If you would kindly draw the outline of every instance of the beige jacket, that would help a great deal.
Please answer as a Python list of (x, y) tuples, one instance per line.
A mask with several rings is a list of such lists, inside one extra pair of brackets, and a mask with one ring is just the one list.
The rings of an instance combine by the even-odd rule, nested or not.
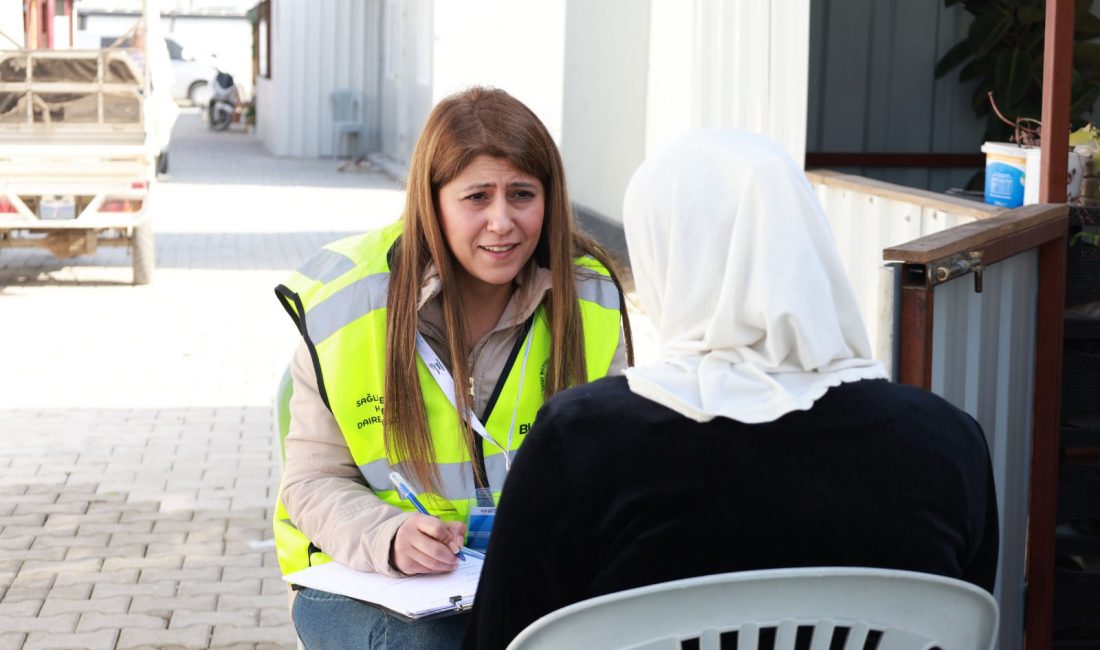
[[(286, 460), (282, 478), (282, 499), (291, 520), (317, 546), (338, 561), (357, 570), (400, 576), (389, 560), (391, 543), (398, 528), (411, 514), (383, 502), (369, 489), (352, 457), (334, 417), (320, 398), (316, 373), (304, 341), (298, 348), (292, 361), (293, 394), (290, 403), (290, 428), (285, 442)], [(520, 287), (513, 295), (495, 327), (475, 345), (468, 360), (475, 389), (474, 408), (476, 413), (482, 413), (526, 320), (532, 315), (551, 286), (549, 270), (532, 266), (518, 279)], [(419, 304), (419, 330), (445, 364), (449, 358), (439, 295), (439, 278), (430, 268), (422, 286)], [(620, 340), (607, 375), (619, 375), (626, 366), (625, 346), (620, 332)]]

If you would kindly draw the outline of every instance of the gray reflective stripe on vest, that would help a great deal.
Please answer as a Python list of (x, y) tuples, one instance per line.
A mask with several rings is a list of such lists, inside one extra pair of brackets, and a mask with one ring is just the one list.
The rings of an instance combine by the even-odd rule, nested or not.
[(620, 305), (619, 295), (616, 285), (609, 277), (582, 269), (578, 269), (576, 274), (577, 282), (577, 294), (579, 299), (598, 304), (607, 309), (619, 309)]
[(302, 266), (298, 269), (298, 273), (312, 280), (324, 283), (334, 280), (349, 271), (355, 268), (355, 261), (343, 254), (326, 249), (321, 249)]
[[(452, 501), (466, 499), (472, 497), (475, 489), (472, 463), (468, 461), (456, 463), (436, 463), (441, 480), (440, 490), (444, 499)], [(376, 492), (395, 490), (389, 479), (389, 474), (396, 470), (411, 481), (410, 469), (406, 463), (398, 463), (396, 468), (390, 465), (386, 459), (380, 459), (359, 467), (370, 488)], [(503, 454), (495, 454), (485, 458), (489, 484), (493, 491), (500, 491), (507, 474), (505, 459)], [(515, 450), (509, 452), (509, 456), (514, 457)]]
[(385, 307), (389, 273), (379, 273), (364, 277), (339, 290), (322, 302), (309, 309), (305, 317), (306, 330), (313, 344), (318, 345), (345, 326), (376, 309)]

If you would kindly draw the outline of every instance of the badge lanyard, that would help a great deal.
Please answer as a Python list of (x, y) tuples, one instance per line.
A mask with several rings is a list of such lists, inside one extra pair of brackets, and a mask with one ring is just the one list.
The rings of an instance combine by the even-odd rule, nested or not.
[[(533, 333), (533, 328), (527, 334), (521, 368), (520, 378), (508, 433), (508, 449), (504, 448), (491, 437), (472, 409), (468, 408), (466, 414), (471, 426), (480, 437), (490, 442), (503, 453), (506, 471), (510, 470), (511, 458), (509, 452), (511, 446), (519, 403), (521, 398)], [(416, 331), (416, 349), (441, 390), (455, 409), (458, 410), (454, 380), (438, 356), (423, 337), (421, 333)]]

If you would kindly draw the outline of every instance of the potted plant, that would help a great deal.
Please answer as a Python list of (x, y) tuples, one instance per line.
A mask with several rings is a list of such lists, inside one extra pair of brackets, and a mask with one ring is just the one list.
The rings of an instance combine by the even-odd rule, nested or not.
[[(972, 106), (977, 116), (986, 118), (984, 153), (988, 153), (985, 180), (985, 201), (1010, 207), (1023, 204), (1028, 148), (1038, 146), (1039, 124), (1037, 118), (1041, 113), (1044, 42), (1045, 0), (944, 0), (945, 7), (960, 4), (973, 18), (965, 38), (953, 46), (937, 63), (934, 73), (938, 79), (960, 67), (959, 81), (974, 84)], [(1100, 36), (1100, 18), (1091, 12), (1091, 0), (1076, 0), (1070, 116), (1071, 128), (1082, 128), (1089, 123), (1093, 107), (1100, 95), (1100, 43), (1089, 42)], [(976, 189), (982, 177), (979, 171), (967, 186)], [(1031, 167), (1037, 169), (1037, 151), (1031, 151)], [(1010, 120), (1003, 115), (1016, 116)]]

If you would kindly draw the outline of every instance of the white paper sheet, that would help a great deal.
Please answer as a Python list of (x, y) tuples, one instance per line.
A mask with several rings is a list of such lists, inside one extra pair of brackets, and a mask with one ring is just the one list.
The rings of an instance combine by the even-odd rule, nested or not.
[[(413, 619), (451, 610), (466, 609), (472, 605), (478, 584), (483, 561), (469, 555), (454, 572), (397, 578), (372, 573), (359, 572), (333, 561), (284, 576), (284, 580), (290, 583), (346, 596), (380, 606), (402, 616)], [(454, 596), (460, 597), (457, 601), (451, 601)]]

